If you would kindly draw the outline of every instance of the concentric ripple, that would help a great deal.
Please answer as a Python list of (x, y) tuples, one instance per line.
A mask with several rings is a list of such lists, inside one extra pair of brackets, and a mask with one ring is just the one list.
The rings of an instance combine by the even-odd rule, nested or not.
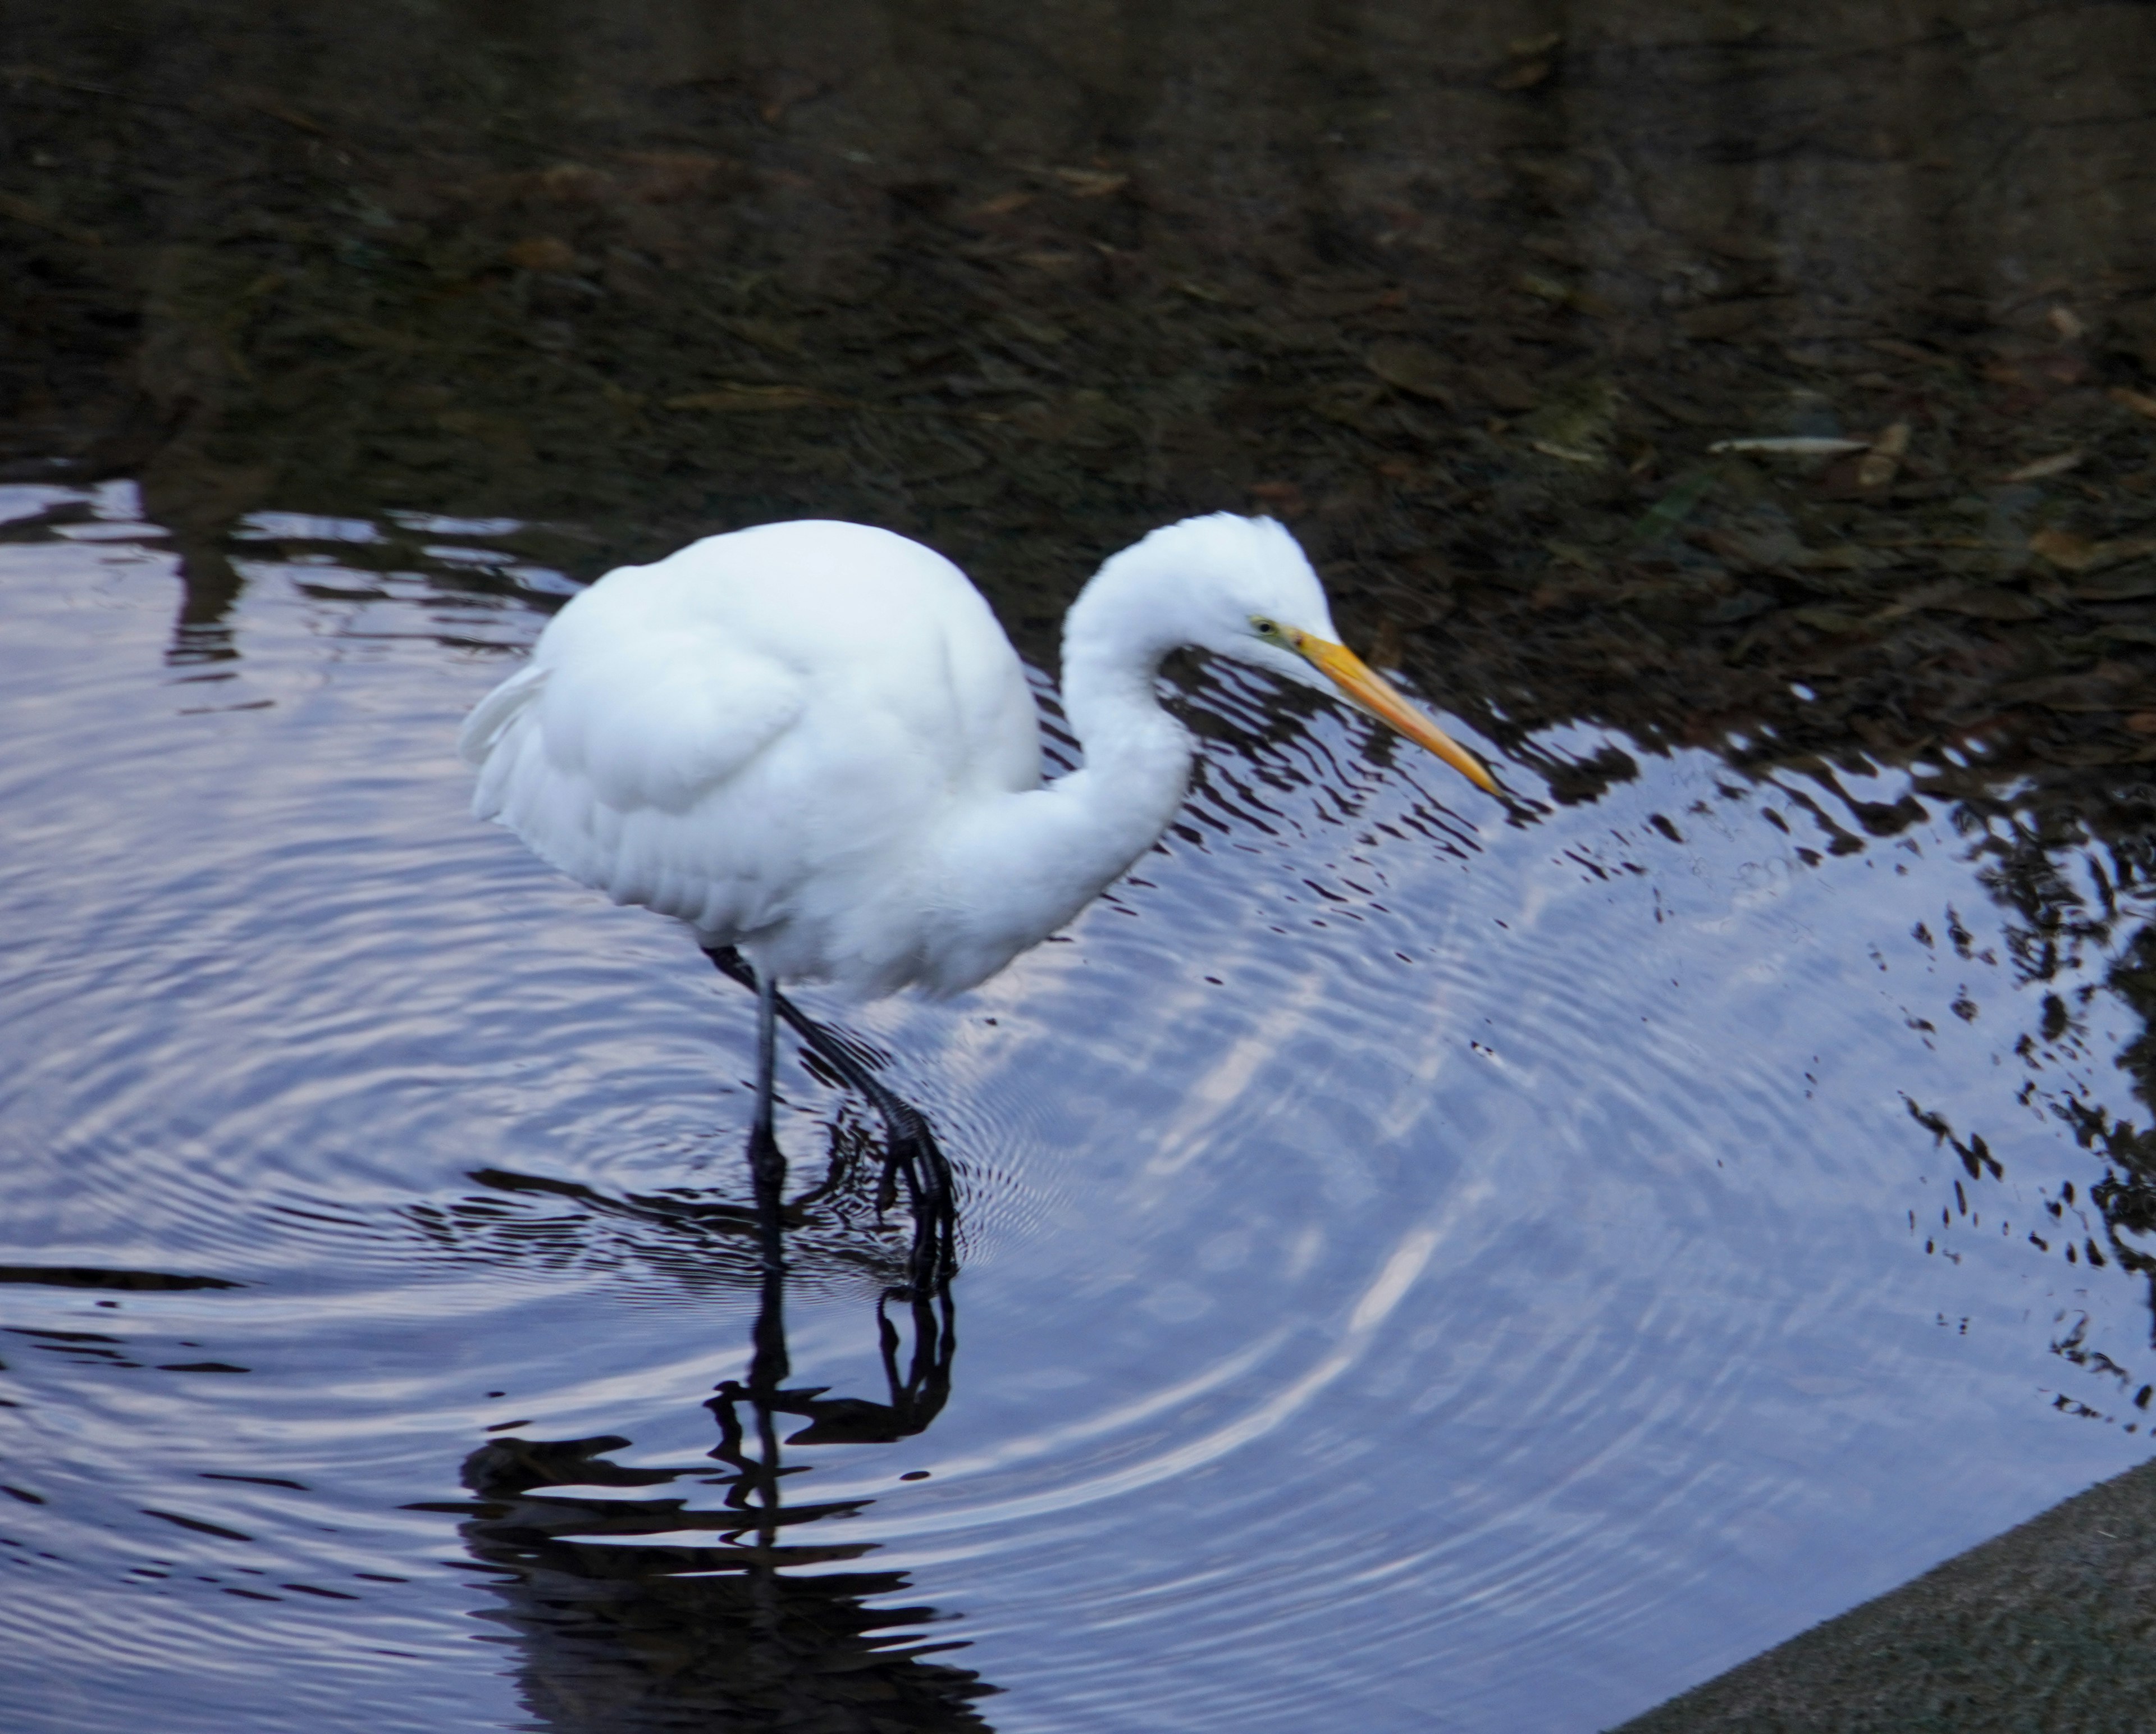
[[(1185, 694), (1207, 757), (1184, 819), (1071, 933), (951, 1006), (894, 1001), (843, 1016), (935, 1123), (961, 1171), (963, 1265), (949, 1321), (891, 1300), (903, 1239), (875, 1209), (873, 1121), (791, 1064), (782, 1135), (807, 1206), (792, 1240), (783, 1521), (757, 1516), (746, 1398), (758, 1278), (742, 1163), (749, 1007), (661, 921), (605, 905), (468, 818), (454, 723), (536, 631), (546, 582), (486, 550), (503, 524), (264, 517), (228, 660), (172, 651), (173, 564), (121, 488), (100, 494), (86, 533), (0, 547), (1, 904), (0, 1342), (0, 1698), (23, 1730), (713, 1726), (755, 1694), (855, 1680), (952, 1726), (1046, 1731), (1596, 1728), (2134, 1461), (2146, 1448), (2108, 1375), (2050, 1352), (2065, 1329), (2139, 1377), (2145, 1316), (2130, 1280), (2038, 1252), (2022, 1221), (2088, 1160), (2015, 1097), (2009, 1049), (2030, 1010), (1994, 957), (1973, 870), (1943, 823), (1839, 858), (1805, 849), (1802, 808), (1701, 757), (1652, 759), (1600, 802), (1514, 818), (1352, 719), (1212, 667)], [(1993, 1129), (2005, 1175), (1975, 1183), (1911, 1111)], [(1958, 974), (1912, 933), (1952, 904), (1974, 935)], [(50, 489), (0, 497), (0, 517), (68, 503)], [(1606, 743), (1560, 733), (1542, 752), (1588, 757)]]

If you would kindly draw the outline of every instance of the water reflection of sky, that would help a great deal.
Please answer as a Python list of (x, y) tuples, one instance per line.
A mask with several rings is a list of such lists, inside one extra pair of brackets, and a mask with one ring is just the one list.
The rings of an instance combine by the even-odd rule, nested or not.
[[(2098, 993), (2082, 1029), (2018, 1055), (2051, 983), (2017, 987), (2003, 921), (1944, 817), (1839, 855), (1800, 805), (1702, 753), (1652, 758), (1600, 800), (1515, 826), (1408, 762), (1365, 757), (1362, 724), (1327, 710), (1255, 744), (1252, 690), (1201, 671), (1193, 701), (1222, 721), (1186, 825), (1074, 931), (951, 1007), (889, 1003), (853, 1018), (946, 1134), (967, 1190), (953, 1394), (930, 1430), (889, 1445), (799, 1449), (796, 1499), (873, 1503), (820, 1529), (861, 1544), (1001, 1695), (981, 1707), (999, 1729), (1602, 1726), (2138, 1459), (2148, 1316), (2135, 1279), (2065, 1254), (2095, 1163), (2050, 1110), (2079, 1076), (2102, 1098), (2131, 1021)], [(459, 1465), (489, 1437), (625, 1437), (618, 1465), (693, 1465), (712, 1445), (711, 1386), (744, 1371), (752, 1295), (670, 1259), (661, 1232), (466, 1177), (487, 1170), (643, 1198), (693, 1188), (739, 1199), (747, 1009), (661, 922), (601, 905), (467, 817), (452, 725), (541, 618), (517, 603), (459, 590), (449, 560), (393, 575), (337, 566), (334, 549), (387, 526), (268, 521), (228, 659), (167, 664), (171, 560), (129, 540), (124, 488), (72, 533), (0, 549), (7, 932), (0, 1264), (210, 1276), (239, 1288), (5, 1287), (3, 1671), (38, 1728), (251, 1728), (315, 1716), (383, 1729), (521, 1726), (514, 1683), (532, 1641), (500, 1619), (504, 1566), (459, 1540)], [(869, 1393), (882, 1381), (866, 1278), (827, 1261), (793, 1306), (797, 1377)], [(842, 1105), (797, 1070), (781, 1134), (806, 1173)], [(438, 546), (477, 546), (501, 526), (434, 521), (394, 527)], [(1912, 1108), (1996, 1157), (1978, 1177)], [(680, 1480), (685, 1534), (717, 1495)], [(1850, 794), (1891, 804), (1906, 785), (1887, 777)]]

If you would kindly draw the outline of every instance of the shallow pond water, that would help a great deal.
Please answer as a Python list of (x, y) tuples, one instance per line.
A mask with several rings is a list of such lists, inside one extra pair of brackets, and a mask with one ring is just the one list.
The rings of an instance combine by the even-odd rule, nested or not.
[[(2128, 4), (1757, 9), (1743, 4), (998, 6), (991, 0), (555, 0), (259, 8), (85, 0), (12, 14), (0, 77), (0, 1724), (44, 1734), (160, 1729), (1588, 1730), (1604, 1726), (2147, 1455), (2156, 1234), (2156, 234), (2148, 225), (2156, 10)], [(1154, 524), (1222, 508), (1288, 521), (1327, 582), (1342, 629), (1508, 767), (1510, 813), (1342, 713), (1201, 664), (1172, 670), (1207, 756), (1182, 823), (1071, 931), (952, 1005), (886, 1003), (841, 1020), (935, 1125), (958, 1172), (958, 1274), (946, 1294), (902, 1299), (906, 1224), (877, 1208), (875, 1119), (823, 1071), (787, 1059), (788, 1281), (763, 1284), (743, 1156), (751, 1008), (662, 921), (603, 905), (470, 816), (454, 726), (579, 581), (711, 531), (790, 516), (848, 516), (920, 535), (975, 573), (1052, 701), (1055, 623), (1097, 561)]]
[[(814, 1427), (881, 1439), (783, 1445), (785, 1523), (762, 1531), (726, 1498), (744, 1456), (721, 1384), (745, 1377), (759, 1303), (742, 1160), (752, 1008), (665, 922), (604, 905), (468, 816), (454, 724), (536, 633), (559, 577), (492, 549), (516, 526), (419, 519), (258, 519), (237, 545), (246, 590), (213, 654), (172, 629), (175, 559), (122, 484), (12, 491), (9, 512), (49, 523), (0, 549), (0, 885), (8, 970), (0, 1002), (0, 1654), (11, 1726), (28, 1730), (654, 1728), (777, 1725), (1028, 1730), (1594, 1729), (2143, 1457), (2144, 1295), (2080, 1218), (2102, 1167), (2048, 1106), (2134, 1033), (2099, 953), (2026, 980), (1979, 846), (1938, 808), (1891, 838), (1835, 849), (1860, 805), (1902, 800), (1906, 774), (1842, 779), (1848, 811), (1698, 751), (1652, 757), (1596, 803), (1503, 813), (1327, 706), (1268, 721), (1269, 692), (1215, 668), (1181, 677), (1208, 752), (1186, 822), (1067, 936), (949, 1005), (894, 1001), (844, 1017), (937, 1126), (960, 1175), (961, 1265), (947, 1316), (884, 1303), (901, 1249), (858, 1171), (860, 1106), (789, 1062), (781, 1135), (804, 1193), (838, 1157), (838, 1182), (797, 1229), (785, 1316), (795, 1384), (881, 1408), (826, 1407)], [(1543, 762), (1589, 762), (1609, 742), (1581, 726), (1535, 736)], [(2077, 985), (2091, 988), (2072, 1032), (2015, 1047)]]

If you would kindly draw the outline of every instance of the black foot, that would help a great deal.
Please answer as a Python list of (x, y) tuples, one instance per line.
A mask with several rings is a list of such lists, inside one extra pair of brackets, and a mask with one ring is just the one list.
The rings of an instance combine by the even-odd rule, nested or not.
[[(896, 1298), (907, 1299), (935, 1294), (955, 1275), (955, 1194), (952, 1170), (923, 1114), (883, 1085), (844, 1039), (803, 1013), (782, 993), (775, 996), (776, 1013), (843, 1082), (868, 1099), (884, 1124), (886, 1151), (885, 1168), (878, 1194), (878, 1209), (886, 1209), (896, 1201), (901, 1179), (904, 1181), (914, 1233), (909, 1259), (909, 1285)], [(752, 991), (757, 990), (756, 973), (735, 947), (707, 948), (706, 954), (721, 973)], [(762, 1193), (765, 1170), (752, 1148), (752, 1166)], [(774, 1164), (783, 1179), (783, 1158)]]

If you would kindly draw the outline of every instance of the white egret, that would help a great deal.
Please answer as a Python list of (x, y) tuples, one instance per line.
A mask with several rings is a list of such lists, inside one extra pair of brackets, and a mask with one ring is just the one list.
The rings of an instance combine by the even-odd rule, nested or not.
[(1294, 538), (1276, 521), (1220, 513), (1163, 526), (1106, 561), (1067, 613), (1061, 695), (1085, 766), (1044, 783), (1036, 711), (1015, 653), (964, 573), (932, 550), (892, 532), (834, 521), (778, 523), (703, 539), (652, 565), (613, 570), (568, 603), (542, 632), (529, 662), (478, 704), (462, 729), (460, 752), (479, 771), (475, 812), (507, 826), (545, 860), (584, 884), (680, 920), (737, 980), (746, 956), (759, 995), (758, 1131), (769, 1142), (774, 1015), (783, 1015), (881, 1110), (895, 1141), (921, 1130), (907, 1110), (777, 995), (779, 982), (823, 981), (857, 998), (913, 987), (942, 996), (974, 986), (1069, 921), (1161, 836), (1184, 798), (1194, 751), (1190, 736), (1159, 702), (1155, 675), (1168, 652), (1191, 644), (1347, 698), (1496, 793), (1486, 768), (1340, 644), (1319, 582)]

